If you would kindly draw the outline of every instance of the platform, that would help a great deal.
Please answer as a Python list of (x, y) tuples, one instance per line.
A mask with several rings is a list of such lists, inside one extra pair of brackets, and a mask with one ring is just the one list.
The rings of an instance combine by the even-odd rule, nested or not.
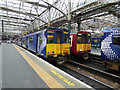
[(2, 76), (3, 80), (2, 87), (5, 88), (89, 88), (93, 89), (93, 88), (82, 82), (70, 75), (59, 69), (52, 65), (40, 58), (26, 50), (14, 44), (3, 44), (2, 47), (2, 52), (3, 68), (3, 72)]
[(91, 47), (91, 53), (90, 51), (91, 54), (101, 56), (101, 48), (97, 48)]

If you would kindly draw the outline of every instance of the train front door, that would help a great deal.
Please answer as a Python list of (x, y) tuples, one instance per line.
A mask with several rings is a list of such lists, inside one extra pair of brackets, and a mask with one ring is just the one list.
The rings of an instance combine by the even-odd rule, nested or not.
[(61, 39), (62, 41), (61, 36), (62, 32), (61, 31), (57, 31), (56, 34), (56, 41), (57, 45), (56, 48), (57, 54), (61, 54), (62, 52), (61, 47), (62, 49), (61, 45), (62, 47), (61, 43)]
[(86, 34), (82, 34), (82, 41), (83, 47), (83, 51), (86, 51), (86, 41), (87, 39)]

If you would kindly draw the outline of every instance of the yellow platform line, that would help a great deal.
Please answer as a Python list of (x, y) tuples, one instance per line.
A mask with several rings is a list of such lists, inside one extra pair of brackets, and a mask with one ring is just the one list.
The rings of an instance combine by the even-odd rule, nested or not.
[(25, 59), (35, 71), (40, 77), (48, 86), (50, 88), (65, 88), (59, 83), (51, 76), (46, 72), (39, 66), (34, 62), (32, 62), (34, 61), (30, 59), (32, 58), (30, 58), (21, 51), (17, 46), (13, 44), (13, 45), (18, 51)]

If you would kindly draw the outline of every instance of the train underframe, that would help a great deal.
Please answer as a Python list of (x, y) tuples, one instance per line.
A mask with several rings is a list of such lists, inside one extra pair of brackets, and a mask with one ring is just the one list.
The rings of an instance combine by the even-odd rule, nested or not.
[(105, 63), (103, 63), (105, 67), (113, 70), (120, 71), (120, 63), (116, 62), (113, 62), (103, 61)]
[(83, 60), (88, 60), (89, 58), (89, 53), (87, 52), (85, 52), (81, 54), (71, 54), (71, 58), (72, 60), (80, 58)]
[(66, 56), (61, 55), (57, 55), (57, 57), (50, 56), (49, 55), (47, 59), (50, 61), (52, 61), (58, 64), (59, 65), (63, 64), (65, 62), (69, 59), (69, 55), (64, 55)]

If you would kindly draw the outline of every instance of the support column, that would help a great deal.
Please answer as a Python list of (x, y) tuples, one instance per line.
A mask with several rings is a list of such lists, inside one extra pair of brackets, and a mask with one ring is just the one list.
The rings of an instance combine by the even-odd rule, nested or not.
[(78, 32), (79, 32), (81, 28), (80, 29), (81, 23), (81, 21), (79, 21), (78, 23), (77, 21), (78, 27)]
[(2, 19), (2, 34), (4, 31), (4, 21)]
[(71, 33), (71, 0), (68, 0), (68, 29)]
[(50, 26), (51, 17), (50, 10), (50, 6), (48, 9), (48, 29)]

